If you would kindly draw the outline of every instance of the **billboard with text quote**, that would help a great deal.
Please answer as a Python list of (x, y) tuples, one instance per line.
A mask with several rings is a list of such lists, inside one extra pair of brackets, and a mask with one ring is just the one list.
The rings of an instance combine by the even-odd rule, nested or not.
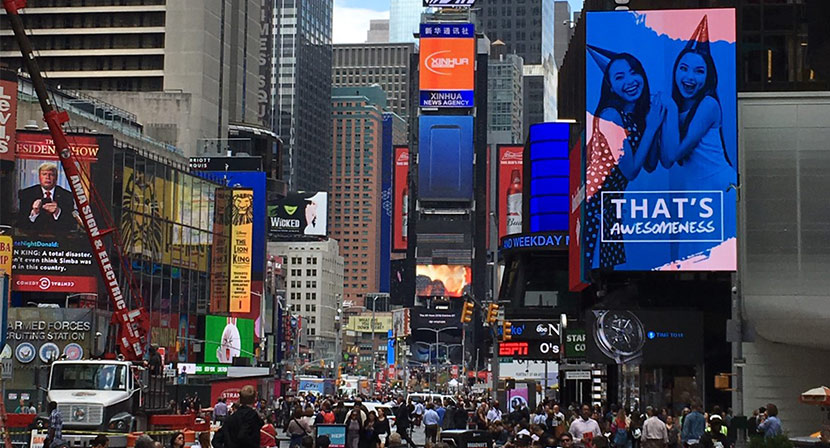
[(737, 179), (735, 9), (674, 10), (587, 12), (586, 85), (586, 183), (582, 249), (585, 265), (590, 269), (630, 271), (660, 270), (701, 271), (733, 271), (736, 267), (736, 197)]

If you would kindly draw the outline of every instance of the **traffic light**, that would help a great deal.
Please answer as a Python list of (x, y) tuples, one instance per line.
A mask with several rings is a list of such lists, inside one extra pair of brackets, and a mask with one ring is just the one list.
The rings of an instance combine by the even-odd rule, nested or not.
[(486, 319), (489, 324), (495, 324), (498, 319), (498, 313), (499, 305), (496, 303), (490, 303), (488, 306), (487, 319)]
[(461, 321), (464, 323), (468, 323), (472, 321), (472, 316), (474, 308), (474, 303), (468, 301), (464, 301), (461, 317)]
[(502, 333), (504, 342), (505, 341), (509, 341), (512, 337), (512, 323), (509, 321), (505, 320), (502, 325), (503, 325), (503, 329)]

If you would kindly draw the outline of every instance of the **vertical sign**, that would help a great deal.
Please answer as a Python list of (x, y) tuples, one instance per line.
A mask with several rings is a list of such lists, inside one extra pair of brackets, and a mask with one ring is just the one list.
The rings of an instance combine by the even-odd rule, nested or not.
[(253, 234), (253, 189), (234, 189), (232, 193), (231, 249), (229, 288), (230, 292), (230, 313), (249, 313), (251, 308), (251, 273), (253, 254), (252, 246)]
[(229, 295), (229, 259), (230, 255), (229, 238), (231, 211), (231, 198), (232, 190), (225, 188), (217, 188), (215, 195), (215, 214), (214, 218), (211, 269), (210, 302), (210, 313), (227, 313), (229, 309), (228, 299)]
[(13, 161), (15, 158), (15, 143), (17, 100), (17, 89), (18, 85), (16, 73), (6, 70), (0, 70), (0, 160), (8, 160)]
[(4, 272), (10, 276), (11, 276), (12, 272), (12, 257), (13, 249), (12, 251), (13, 242), (12, 237), (7, 235), (0, 235), (0, 273)]
[(257, 116), (259, 120), (268, 130), (274, 129), (271, 122), (272, 112), (271, 84), (272, 70), (273, 28), (272, 19), (273, 21), (274, 0), (260, 0), (260, 10), (259, 14), (260, 34), (258, 52), (258, 62), (259, 70), (257, 86)]
[(405, 252), (407, 248), (407, 242), (409, 207), (409, 149), (405, 146), (396, 146), (393, 151), (394, 159), (393, 218), (393, 239), (392, 250), (395, 252)]
[(560, 231), (568, 232), (569, 206), (569, 150), (570, 124), (560, 122), (547, 122), (531, 125), (529, 131), (529, 140), (527, 161), (529, 182), (526, 202), (528, 215), (527, 229), (531, 232)]
[(420, 107), (451, 108), (471, 108), (474, 104), (475, 35), (473, 24), (439, 24), (421, 23), (420, 28), (420, 65), (419, 69)]
[[(737, 158), (736, 27), (735, 8), (708, 9), (587, 12), (586, 47), (586, 184), (582, 250), (585, 263), (592, 269), (623, 271), (735, 271), (737, 258), (736, 221)], [(652, 102), (655, 94), (661, 94), (660, 101)]]
[(393, 330), (389, 329), (387, 333), (387, 366), (395, 366), (395, 340), (393, 334)]
[(498, 190), (497, 194), (498, 202), (499, 230), (499, 240), (505, 236), (522, 232), (522, 193), (523, 153), (524, 147), (519, 145), (498, 145), (499, 164), (498, 173)]
[(583, 220), (582, 211), (585, 194), (584, 182), (582, 178), (583, 166), (583, 157), (582, 134), (571, 150), (569, 156), (569, 189), (570, 197), (569, 232), (569, 290), (575, 292), (581, 291), (588, 286), (584, 266), (581, 261), (581, 229)]

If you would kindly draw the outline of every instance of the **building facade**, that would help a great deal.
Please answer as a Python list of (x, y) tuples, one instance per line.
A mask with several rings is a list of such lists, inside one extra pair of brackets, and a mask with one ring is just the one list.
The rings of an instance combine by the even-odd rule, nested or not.
[(381, 189), (381, 164), (383, 124), (383, 110), (386, 104), (386, 94), (379, 86), (366, 87), (336, 87), (331, 90), (334, 155), (331, 167), (333, 194), (329, 214), (334, 217), (330, 222), (331, 235), (340, 242), (341, 252), (345, 260), (344, 277), (344, 301), (350, 301), (356, 305), (361, 305), (366, 293), (377, 292), (379, 285)]
[(343, 291), (343, 279), (344, 259), (340, 254), (338, 242), (330, 238), (324, 241), (268, 242), (268, 252), (278, 254), (284, 259), (286, 311), (293, 316), (301, 316), (304, 327), (302, 330), (310, 352), (309, 359), (313, 360), (333, 357), (336, 352), (337, 334), (333, 325)]
[(488, 143), (511, 143), (518, 144), (523, 143), (523, 128), (524, 108), (523, 85), (523, 62), (520, 56), (513, 54), (497, 54), (493, 52), (488, 64)]
[(407, 117), (410, 97), (409, 82), (409, 59), (415, 48), (414, 43), (377, 43), (375, 44), (338, 44), (333, 46), (332, 77), (332, 87), (338, 87), (379, 85), (387, 95), (386, 103), (389, 110), (402, 117)]
[(389, 42), (396, 43), (402, 43), (406, 42), (415, 43), (418, 42), (414, 36), (418, 31), (422, 13), (427, 9), (422, 6), (422, 0), (391, 0), (390, 7), (389, 32)]
[[(81, 91), (135, 114), (150, 137), (181, 148), (187, 156), (217, 151), (226, 137), (229, 120), (263, 125), (257, 114), (257, 86), (260, 27), (259, 0), (245, 0), (235, 8), (224, 2), (209, 2), (190, 0), (176, 2), (127, 0), (103, 0), (95, 3), (48, 1), (31, 5), (21, 14), (43, 71), (54, 87)], [(22, 65), (18, 48), (6, 19), (2, 17), (0, 29), (0, 59), (14, 69)]]
[(274, 59), (275, 65), (274, 118), (277, 132), (283, 143), (283, 177), (292, 191), (325, 191), (329, 189), (331, 152), (331, 103), (328, 87), (331, 83), (332, 0), (277, 0), (275, 14)]
[(367, 38), (366, 43), (389, 43), (389, 19), (382, 19), (380, 20), (370, 20), (370, 27), (367, 33)]

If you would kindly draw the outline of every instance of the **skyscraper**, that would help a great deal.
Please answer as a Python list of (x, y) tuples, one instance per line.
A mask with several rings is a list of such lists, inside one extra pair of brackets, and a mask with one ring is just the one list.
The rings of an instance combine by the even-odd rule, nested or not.
[[(148, 136), (182, 149), (185, 155), (192, 156), (210, 149), (206, 144), (225, 140), (228, 136), (228, 122), (264, 125), (257, 112), (257, 79), (261, 21), (270, 22), (270, 15), (263, 19), (260, 13), (260, 0), (245, 0), (233, 3), (197, 0), (166, 2), (162, 0), (97, 0), (94, 5), (89, 2), (31, 2), (21, 15), (39, 59), (41, 69), (54, 86), (79, 91), (135, 114)], [(0, 60), (14, 68), (22, 66), (21, 56), (7, 21), (4, 16), (0, 22)]]
[(381, 20), (370, 20), (370, 28), (367, 33), (367, 43), (384, 43), (389, 42), (389, 19), (383, 19)]
[(337, 44), (333, 46), (332, 77), (332, 86), (337, 87), (379, 85), (387, 95), (387, 103), (389, 110), (402, 117), (408, 117), (409, 97), (409, 59), (414, 50), (414, 43), (368, 43), (364, 44)]
[(520, 56), (513, 54), (504, 54), (496, 50), (504, 45), (498, 41), (492, 44), (490, 58), (488, 65), (488, 143), (523, 143), (523, 106), (524, 102), (523, 93), (523, 62)]
[(404, 42), (410, 42), (414, 43), (417, 41), (412, 35), (418, 31), (421, 18), (421, 14), (425, 9), (422, 4), (422, 0), (391, 0), (390, 7), (389, 34), (389, 42), (397, 43)]
[(328, 190), (331, 171), (331, 100), (329, 87), (331, 83), (332, 0), (277, 0), (275, 30), (275, 115), (276, 127), (284, 146), (283, 166), (284, 178), (291, 190)]
[(358, 305), (362, 305), (366, 293), (377, 292), (379, 287), (379, 274), (381, 191), (381, 164), (383, 121), (383, 110), (386, 104), (386, 93), (378, 86), (365, 87), (336, 87), (331, 90), (334, 155), (331, 166), (333, 194), (329, 213), (333, 218), (330, 222), (331, 235), (340, 242), (340, 252), (344, 258), (344, 300)]

